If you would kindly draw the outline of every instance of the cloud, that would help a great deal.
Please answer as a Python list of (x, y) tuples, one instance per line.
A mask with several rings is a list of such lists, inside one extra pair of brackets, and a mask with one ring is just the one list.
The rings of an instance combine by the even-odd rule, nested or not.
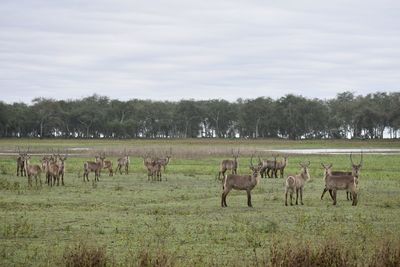
[(313, 1), (196, 1), (153, 1), (88, 1), (83, 4), (79, 1), (1, 1), (0, 6), (3, 14), (0, 18), (0, 80), (1, 100), (8, 102), (22, 101), (28, 103), (35, 97), (46, 97), (59, 99), (78, 98), (96, 93), (119, 99), (142, 98), (160, 100), (178, 100), (184, 98), (206, 99), (221, 98), (233, 101), (238, 98), (265, 96), (277, 98), (289, 93), (301, 94), (308, 97), (330, 98), (343, 91), (350, 90), (360, 94), (379, 91), (398, 91), (400, 63), (399, 3), (395, 1), (332, 1), (328, 3)]

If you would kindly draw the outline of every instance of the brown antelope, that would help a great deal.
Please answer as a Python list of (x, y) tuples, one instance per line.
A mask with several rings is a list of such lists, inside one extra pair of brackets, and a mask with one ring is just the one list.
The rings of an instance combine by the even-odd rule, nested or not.
[(66, 168), (65, 161), (66, 161), (68, 157), (68, 153), (67, 153), (63, 156), (62, 157), (59, 153), (57, 156), (58, 159), (57, 163), (59, 168), (59, 178), (61, 178), (61, 183), (64, 187), (64, 177)]
[[(102, 169), (107, 169), (109, 172), (109, 176), (113, 176), (113, 165), (112, 161), (104, 159), (106, 158), (106, 156), (104, 152), (102, 155), (104, 157)], [(96, 155), (98, 156), (95, 156), (95, 162), (98, 162), (100, 160), (100, 156)], [(99, 177), (101, 174), (100, 172)]]
[[(356, 178), (355, 179), (356, 185), (358, 185), (359, 175), (360, 177), (360, 172), (362, 165), (363, 154), (361, 154), (361, 159), (359, 164), (355, 164), (352, 159), (352, 153), (350, 153), (350, 158), (352, 170), (351, 172), (345, 171), (332, 171), (331, 169), (331, 175), (336, 176), (347, 175), (351, 175)], [(351, 192), (347, 190), (346, 193), (347, 200), (353, 200)], [(323, 192), (321, 196), (321, 200), (322, 200), (324, 195), (328, 190), (327, 188), (324, 188)], [(332, 199), (333, 201), (333, 197), (331, 189), (329, 192)], [(324, 169), (325, 169), (328, 167), (321, 163)], [(332, 163), (331, 166), (329, 167), (332, 167)]]
[(232, 189), (239, 190), (246, 190), (247, 194), (247, 205), (252, 208), (251, 197), (251, 191), (260, 181), (259, 173), (260, 169), (260, 166), (254, 167), (252, 162), (253, 156), (252, 154), (250, 162), (250, 166), (249, 166), (252, 171), (252, 175), (243, 175), (231, 174), (225, 175), (223, 183), (223, 192), (221, 198), (221, 207), (227, 207), (226, 198), (228, 194)]
[(156, 180), (161, 181), (161, 165), (157, 163), (158, 159), (154, 159), (150, 157), (146, 156), (142, 156), (143, 160), (143, 163), (146, 168), (148, 172), (148, 181), (150, 181), (150, 177), (152, 181)]
[(231, 160), (223, 160), (220, 164), (220, 170), (218, 174), (218, 180), (220, 180), (221, 173), (225, 178), (225, 172), (230, 169), (232, 174), (237, 174), (238, 162), (237, 160), (239, 156), (239, 149), (237, 153), (238, 154), (234, 154), (232, 148), (232, 157), (235, 159)]
[[(277, 156), (276, 155), (272, 155), (272, 157), (275, 159), (271, 160), (262, 160), (259, 156), (259, 161), (258, 165), (261, 166), (260, 173), (262, 178), (266, 178), (268, 175), (268, 179), (269, 178), (273, 177), (275, 168), (276, 168), (276, 160)], [(270, 173), (271, 170), (271, 175)]]
[(57, 159), (52, 157), (46, 161), (46, 169), (45, 167), (46, 175), (46, 183), (50, 186), (56, 185), (55, 184), (56, 180), (57, 181), (57, 185), (59, 185), (59, 181), (60, 169), (58, 164), (57, 163)]
[(296, 191), (296, 200), (295, 204), (298, 205), (298, 197), (300, 194), (300, 204), (304, 206), (303, 199), (303, 189), (306, 182), (306, 181), (310, 179), (308, 168), (310, 164), (310, 162), (306, 163), (308, 164), (303, 163), (299, 163), (301, 167), (301, 171), (300, 174), (293, 175), (289, 175), (286, 180), (285, 185), (285, 206), (287, 206), (287, 200), (288, 192), (290, 195), (290, 205), (293, 205), (292, 200), (294, 191)]
[(119, 169), (120, 174), (122, 174), (122, 167), (124, 167), (125, 173), (126, 174), (128, 174), (130, 161), (129, 155), (126, 153), (126, 149), (124, 157), (118, 159), (117, 162), (117, 167), (115, 171), (116, 174)]
[(27, 155), (23, 157), (24, 161), (24, 165), (25, 171), (28, 177), (28, 182), (29, 186), (32, 186), (32, 175), (35, 179), (36, 187), (38, 184), (38, 178), (40, 182), (40, 185), (42, 185), (41, 177), (40, 177), (42, 170), (40, 166), (38, 165), (31, 165), (29, 161), (30, 161), (30, 157), (31, 156)]
[(26, 171), (24, 165), (25, 164), (24, 157), (28, 156), (27, 152), (23, 153), (20, 150), (18, 146), (18, 153), (19, 155), (16, 160), (17, 162), (17, 175), (18, 177), (21, 173), (21, 176), (26, 176)]
[(169, 155), (167, 151), (165, 158), (158, 159), (157, 162), (159, 164), (163, 167), (164, 173), (166, 169), (166, 166), (169, 164), (170, 160), (171, 156), (172, 158), (172, 148), (170, 148), (170, 150)]
[(323, 164), (322, 165), (325, 170), (324, 172), (325, 186), (326, 190), (332, 190), (333, 205), (336, 205), (337, 201), (337, 191), (340, 190), (344, 190), (349, 191), (351, 192), (353, 201), (352, 200), (352, 205), (355, 206), (357, 205), (357, 192), (356, 177), (352, 175), (333, 175), (331, 169), (332, 165), (331, 163), (328, 167)]
[(99, 160), (95, 162), (89, 161), (84, 163), (84, 171), (83, 178), (84, 182), (86, 182), (85, 178), (86, 178), (88, 182), (89, 180), (88, 176), (90, 172), (94, 172), (95, 174), (95, 180), (93, 181), (99, 181), (99, 178), (101, 170), (103, 166), (103, 161), (105, 157), (101, 156), (99, 156)]
[(276, 163), (273, 173), (275, 176), (276, 179), (277, 177), (277, 173), (279, 169), (280, 175), (280, 177), (283, 178), (284, 176), (284, 169), (286, 168), (288, 161), (288, 156), (283, 156), (283, 160), (279, 161), (276, 161)]

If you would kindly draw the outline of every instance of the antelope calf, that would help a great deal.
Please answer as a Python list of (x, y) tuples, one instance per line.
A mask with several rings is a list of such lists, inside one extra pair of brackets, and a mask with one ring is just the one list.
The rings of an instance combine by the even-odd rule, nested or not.
[(290, 205), (293, 205), (292, 200), (293, 196), (293, 192), (296, 191), (296, 200), (295, 204), (298, 205), (298, 197), (300, 194), (300, 205), (304, 205), (302, 197), (303, 195), (303, 189), (306, 182), (306, 181), (310, 179), (308, 168), (310, 164), (310, 162), (306, 163), (308, 164), (303, 163), (299, 163), (301, 167), (301, 171), (300, 174), (294, 175), (289, 175), (286, 180), (285, 185), (285, 206), (287, 206), (287, 200), (288, 192), (290, 195)]
[(227, 207), (226, 198), (228, 194), (232, 189), (239, 190), (245, 190), (247, 193), (247, 205), (252, 208), (251, 197), (251, 191), (260, 181), (259, 173), (260, 169), (260, 166), (254, 167), (252, 161), (253, 157), (252, 155), (250, 163), (250, 166), (249, 166), (252, 171), (252, 175), (245, 175), (229, 174), (225, 176), (223, 184), (223, 192), (221, 198), (221, 207)]
[(336, 205), (337, 201), (337, 191), (340, 190), (345, 190), (351, 192), (352, 196), (352, 206), (356, 206), (358, 201), (357, 200), (357, 188), (356, 179), (357, 179), (353, 174), (351, 175), (333, 175), (331, 170), (332, 164), (328, 166), (322, 165), (325, 169), (324, 173), (325, 185), (325, 189), (330, 191), (333, 201), (333, 205)]
[(235, 159), (231, 160), (223, 160), (220, 164), (220, 169), (218, 175), (218, 180), (220, 180), (221, 173), (223, 177), (225, 177), (225, 173), (227, 170), (231, 170), (232, 174), (237, 174), (238, 162), (237, 160), (239, 156), (239, 149), (237, 153), (238, 154), (234, 154), (232, 148), (232, 157)]
[(35, 179), (36, 187), (38, 184), (38, 178), (40, 182), (40, 185), (42, 185), (41, 177), (40, 177), (42, 170), (40, 166), (38, 165), (31, 165), (29, 161), (30, 161), (30, 157), (31, 156), (27, 155), (23, 157), (24, 163), (25, 173), (27, 174), (28, 178), (28, 184), (31, 188), (32, 184), (32, 175)]
[(94, 172), (95, 174), (95, 181), (99, 181), (99, 178), (101, 170), (103, 166), (103, 161), (105, 157), (101, 156), (100, 156), (98, 161), (96, 162), (89, 161), (84, 163), (84, 168), (83, 181), (86, 182), (85, 178), (86, 178), (88, 182), (89, 180), (88, 176), (90, 172)]

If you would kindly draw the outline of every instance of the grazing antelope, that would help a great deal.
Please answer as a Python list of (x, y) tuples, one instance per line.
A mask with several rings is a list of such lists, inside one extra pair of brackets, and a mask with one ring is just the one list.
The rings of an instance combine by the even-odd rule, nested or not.
[(232, 157), (235, 159), (231, 160), (223, 160), (220, 164), (220, 170), (218, 174), (218, 180), (220, 180), (221, 173), (225, 178), (225, 173), (227, 170), (231, 170), (232, 174), (237, 174), (238, 162), (237, 160), (239, 156), (239, 149), (237, 153), (238, 154), (234, 154), (232, 148)]
[(303, 189), (306, 182), (306, 181), (310, 179), (308, 168), (310, 164), (309, 160), (307, 164), (303, 163), (299, 163), (301, 167), (301, 171), (300, 174), (294, 175), (289, 175), (286, 180), (285, 185), (285, 206), (287, 206), (287, 200), (288, 192), (290, 195), (290, 205), (293, 205), (292, 200), (293, 196), (293, 192), (296, 191), (296, 200), (295, 204), (298, 205), (298, 197), (300, 194), (300, 205), (304, 205), (302, 197), (303, 195)]
[(17, 175), (18, 177), (21, 173), (21, 176), (26, 176), (26, 171), (24, 165), (25, 164), (24, 157), (28, 156), (27, 152), (23, 153), (20, 150), (18, 146), (18, 153), (19, 155), (16, 160), (17, 162)]
[(105, 157), (103, 156), (99, 156), (99, 160), (95, 162), (89, 161), (84, 163), (84, 171), (83, 178), (84, 182), (86, 182), (85, 178), (86, 178), (88, 182), (89, 180), (88, 176), (90, 172), (94, 172), (95, 174), (95, 180), (93, 181), (99, 181), (99, 178), (101, 170), (103, 166), (103, 161)]
[(280, 177), (283, 178), (284, 176), (284, 169), (286, 168), (288, 161), (288, 156), (283, 156), (283, 160), (279, 161), (280, 162), (276, 161), (276, 163), (273, 173), (275, 176), (276, 179), (277, 177), (277, 173), (279, 169), (280, 175)]
[[(359, 175), (360, 177), (360, 171), (362, 166), (363, 154), (361, 154), (361, 159), (359, 164), (355, 164), (352, 159), (352, 153), (350, 153), (350, 158), (352, 170), (351, 172), (343, 171), (332, 171), (331, 169), (331, 175), (336, 176), (347, 175), (351, 175), (356, 178), (355, 179), (356, 185), (358, 185)], [(346, 193), (347, 200), (353, 200), (351, 192), (347, 190)], [(328, 190), (327, 188), (324, 188), (323, 192), (321, 196), (321, 200), (322, 200), (324, 195)], [(329, 192), (332, 199), (333, 201), (333, 197), (331, 189)], [(325, 165), (321, 163), (324, 169), (328, 168)], [(332, 167), (332, 164), (329, 166)]]
[(31, 165), (30, 162), (30, 157), (31, 156), (27, 155), (23, 157), (25, 171), (28, 177), (28, 184), (31, 188), (32, 184), (32, 175), (35, 179), (36, 187), (38, 184), (38, 178), (40, 182), (40, 185), (42, 185), (41, 177), (40, 176), (42, 171), (40, 166), (38, 165)]
[(118, 159), (117, 162), (117, 167), (115, 171), (116, 174), (119, 169), (120, 174), (122, 174), (122, 167), (124, 167), (125, 173), (126, 174), (128, 174), (129, 166), (130, 162), (129, 155), (128, 155), (125, 150), (125, 154), (124, 157)]
[[(268, 175), (268, 179), (269, 178), (273, 177), (275, 168), (276, 168), (276, 155), (272, 155), (274, 159), (275, 160), (262, 160), (259, 156), (259, 161), (258, 165), (261, 166), (260, 173), (262, 178), (266, 178)], [(271, 170), (271, 175), (270, 173)]]
[(251, 191), (260, 181), (259, 173), (260, 169), (260, 166), (254, 167), (252, 162), (253, 156), (252, 154), (250, 162), (250, 166), (249, 166), (252, 171), (252, 175), (243, 175), (231, 174), (225, 175), (223, 185), (223, 192), (221, 198), (221, 207), (227, 207), (226, 198), (228, 194), (232, 189), (239, 190), (246, 190), (247, 194), (247, 205), (252, 208), (251, 197)]
[(349, 191), (351, 192), (353, 201), (352, 202), (352, 206), (356, 206), (358, 201), (357, 200), (357, 192), (356, 177), (352, 175), (333, 175), (331, 170), (332, 164), (326, 166), (323, 164), (321, 164), (325, 170), (324, 172), (325, 186), (326, 190), (332, 190), (333, 205), (336, 205), (337, 201), (337, 191), (340, 190), (344, 190)]

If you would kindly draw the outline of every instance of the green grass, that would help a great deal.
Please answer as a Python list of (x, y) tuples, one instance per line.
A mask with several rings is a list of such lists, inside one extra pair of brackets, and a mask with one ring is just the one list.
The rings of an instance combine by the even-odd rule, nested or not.
[[(109, 265), (140, 265), (147, 258), (166, 257), (169, 264), (181, 266), (244, 266), (261, 264), (269, 261), (271, 248), (278, 243), (306, 244), (313, 248), (323, 247), (328, 240), (357, 254), (356, 261), (361, 267), (371, 261), (377, 246), (384, 240), (400, 240), (400, 158), (396, 155), (364, 155), (364, 166), (361, 172), (359, 205), (353, 208), (343, 192), (338, 193), (338, 205), (334, 207), (327, 193), (324, 200), (319, 200), (323, 187), (321, 162), (332, 163), (335, 169), (349, 169), (349, 160), (347, 155), (323, 156), (319, 155), (291, 156), (285, 173), (295, 173), (299, 170), (298, 162), (311, 160), (311, 180), (305, 185), (304, 206), (284, 207), (284, 179), (264, 179), (252, 192), (253, 208), (247, 208), (245, 192), (232, 191), (227, 198), (228, 208), (220, 208), (221, 183), (215, 180), (221, 158), (215, 155), (205, 156), (202, 151), (212, 146), (229, 150), (237, 141), (229, 141), (187, 140), (174, 140), (165, 142), (167, 147), (171, 142), (176, 153), (183, 157), (173, 158), (164, 175), (169, 180), (160, 182), (148, 182), (140, 157), (132, 157), (130, 175), (118, 175), (109, 177), (103, 172), (99, 183), (83, 182), (78, 176), (84, 161), (92, 158), (84, 155), (70, 157), (67, 161), (66, 185), (52, 188), (45, 186), (28, 188), (26, 179), (15, 175), (15, 159), (11, 156), (0, 156), (0, 266), (43, 266), (66, 265), (65, 257), (81, 243), (103, 248), (109, 260)], [(115, 145), (121, 150), (126, 143), (144, 147), (165, 141), (113, 141), (33, 140), (33, 147), (39, 151), (52, 147), (79, 147), (90, 143), (90, 147), (107, 147)], [(0, 151), (11, 147), (28, 145), (28, 140), (0, 140)], [(299, 147), (342, 147), (345, 143), (321, 143), (313, 142), (295, 143)], [(248, 173), (249, 156), (243, 155), (240, 159), (239, 173)], [(237, 144), (250, 147), (259, 147), (263, 141), (244, 141)], [(386, 147), (371, 143), (361, 142), (358, 147)], [(181, 150), (187, 151), (193, 149), (191, 157), (185, 157)], [(283, 142), (275, 148), (286, 148), (287, 143)], [(40, 157), (34, 156), (31, 163), (37, 163)], [(272, 143), (281, 141), (265, 141), (267, 147)], [(388, 147), (397, 147), (398, 143), (394, 142)], [(202, 152), (196, 156), (197, 147)], [(115, 162), (117, 154), (110, 158)]]

